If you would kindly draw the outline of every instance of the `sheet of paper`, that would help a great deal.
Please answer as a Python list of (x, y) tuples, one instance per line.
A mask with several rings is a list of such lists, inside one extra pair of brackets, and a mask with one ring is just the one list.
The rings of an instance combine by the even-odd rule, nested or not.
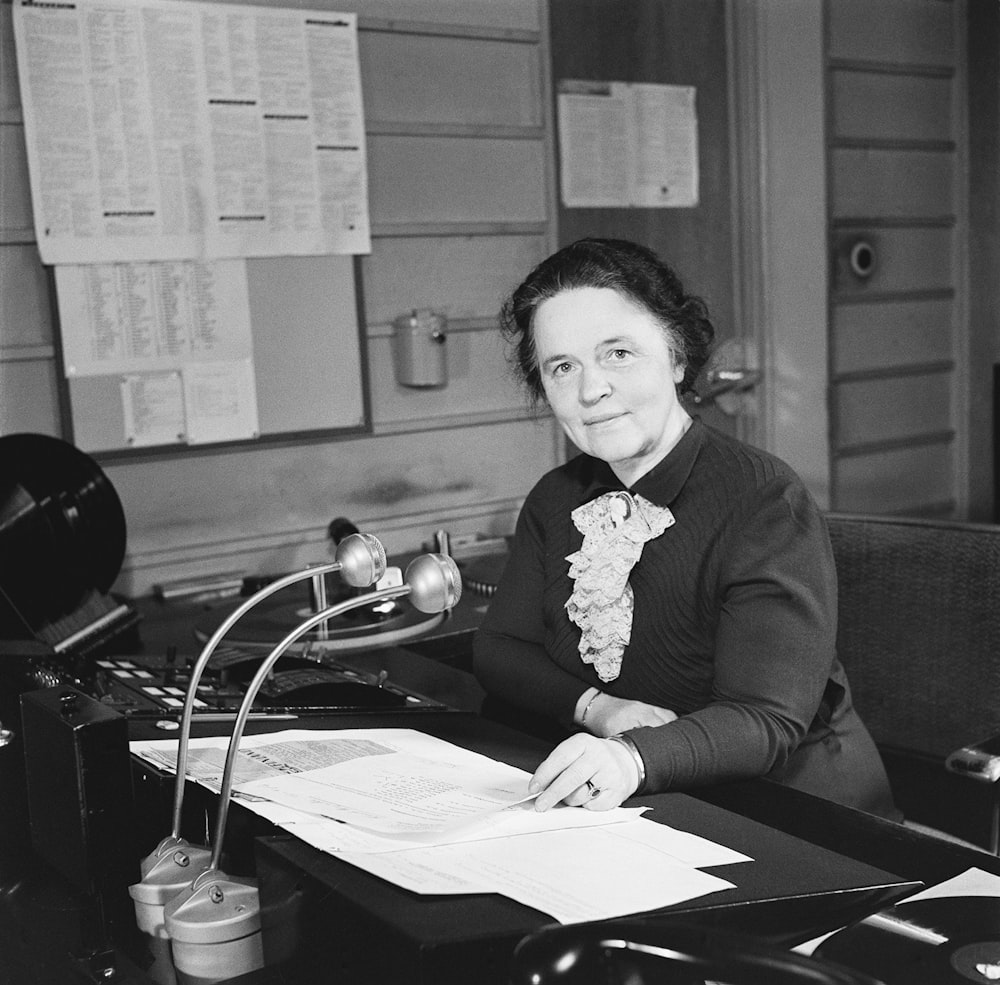
[(405, 851), (413, 847), (423, 847), (499, 838), (507, 839), (527, 833), (572, 828), (625, 825), (641, 816), (646, 808), (620, 808), (613, 812), (595, 812), (566, 807), (558, 807), (542, 813), (534, 811), (529, 803), (482, 815), (463, 824), (453, 824), (440, 829), (401, 834), (381, 834), (283, 803), (253, 800), (247, 806), (261, 814), (260, 805), (269, 804), (268, 810), (286, 808), (294, 811), (296, 817), (289, 816), (289, 824), (296, 825), (293, 833), (327, 853), (355, 852), (376, 853)]
[[(577, 822), (612, 824), (635, 816), (632, 810), (538, 812), (521, 808), (533, 799), (526, 791), (530, 773), (408, 728), (329, 731), (294, 730), (243, 739), (235, 771), (234, 788), (242, 797), (267, 800), (307, 813), (342, 821), (364, 832), (433, 841), (492, 836), (495, 825), (502, 824), (505, 833), (568, 826)], [(192, 740), (188, 758), (188, 775), (218, 790), (228, 741), (222, 737)], [(132, 751), (159, 766), (174, 769), (177, 743), (165, 740), (132, 744)]]
[(695, 91), (694, 87), (645, 84), (632, 84), (630, 110), (633, 120), (634, 148), (632, 204), (641, 207), (695, 207), (699, 200), (699, 172)]
[[(313, 846), (413, 892), (425, 894), (501, 893), (565, 922), (615, 917), (663, 907), (733, 887), (731, 883), (700, 871), (697, 866), (748, 861), (747, 857), (689, 833), (676, 831), (640, 817), (644, 807), (601, 812), (572, 807), (535, 812), (526, 798), (527, 773), (412, 729), (358, 729), (324, 732), (292, 729), (277, 733), (243, 737), (236, 767), (239, 802)], [(192, 739), (188, 760), (188, 776), (218, 791), (228, 738)], [(132, 752), (160, 768), (173, 769), (176, 761), (176, 740), (131, 742)]]
[(121, 379), (121, 395), (126, 444), (130, 447), (145, 447), (183, 442), (187, 438), (183, 383), (180, 371), (163, 373), (151, 373), (127, 375)]
[[(242, 787), (254, 781), (289, 775), (301, 775), (343, 763), (400, 753), (432, 759), (469, 764), (491, 763), (495, 761), (420, 731), (406, 728), (329, 730), (289, 729), (273, 733), (242, 736), (235, 771), (235, 786)], [(221, 778), (229, 742), (228, 735), (191, 739), (186, 773), (190, 778), (217, 788)], [(132, 741), (131, 751), (156, 765), (173, 770), (176, 764), (177, 740)]]
[(623, 838), (668, 855), (686, 865), (701, 868), (752, 861), (749, 856), (689, 832), (680, 831), (667, 825), (641, 818), (631, 823), (616, 825), (611, 831), (616, 837)]
[(184, 392), (188, 442), (192, 444), (251, 438), (259, 436), (259, 427), (254, 366), (252, 360), (248, 358), (243, 360), (195, 362), (187, 366), (183, 372)]
[[(967, 896), (974, 896), (994, 898), (1000, 898), (1000, 877), (973, 866), (959, 875), (919, 891), (898, 902), (903, 903), (927, 899)], [(824, 941), (839, 931), (832, 931), (797, 946), (792, 950), (809, 955)]]
[(337, 764), (305, 775), (286, 775), (241, 785), (240, 791), (329, 816), (375, 832), (406, 835), (445, 830), (463, 823), (469, 823), (530, 799), (527, 790), (529, 773), (480, 757), (481, 762), (442, 761), (400, 752)]
[(452, 892), (468, 892), (459, 886), (481, 887), (488, 885), (504, 895), (549, 914), (564, 923), (611, 918), (664, 907), (734, 887), (732, 883), (683, 864), (662, 853), (633, 841), (614, 837), (612, 828), (600, 827), (520, 835), (513, 844), (504, 840), (487, 840), (387, 854), (346, 854), (339, 857), (388, 880), (406, 879), (406, 887), (415, 892), (443, 892), (442, 885), (453, 885)]
[(946, 881), (926, 888), (915, 893), (899, 902), (910, 902), (918, 900), (962, 896), (976, 896), (1000, 898), (1000, 877), (976, 867), (973, 867)]
[(629, 205), (631, 197), (630, 178), (631, 167), (630, 148), (632, 138), (629, 128), (630, 119), (626, 100), (627, 88), (597, 83), (587, 85), (583, 91), (560, 91), (558, 98), (558, 126), (560, 149), (562, 201), (568, 207), (624, 207)]
[(253, 353), (246, 261), (229, 260), (210, 263), (193, 262), (67, 265), (56, 267), (55, 278), (66, 376), (71, 377), (177, 370), (200, 361), (250, 359)]
[(366, 154), (355, 14), (264, 6), (154, 0), (85, 0), (47, 4), (14, 0), (14, 31), (36, 235), (43, 262), (50, 264), (370, 252)]
[(686, 86), (561, 79), (558, 84), (558, 124), (562, 204), (568, 207), (636, 207), (653, 208), (697, 206), (699, 199), (699, 167), (696, 89)]

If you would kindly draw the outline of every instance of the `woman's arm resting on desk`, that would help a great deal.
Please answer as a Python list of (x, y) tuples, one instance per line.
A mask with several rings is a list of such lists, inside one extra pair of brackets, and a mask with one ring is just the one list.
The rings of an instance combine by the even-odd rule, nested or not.
[(678, 716), (671, 710), (642, 701), (620, 698), (592, 688), (582, 694), (577, 703), (574, 723), (586, 729), (596, 736), (606, 738), (633, 728), (666, 724), (676, 720)]

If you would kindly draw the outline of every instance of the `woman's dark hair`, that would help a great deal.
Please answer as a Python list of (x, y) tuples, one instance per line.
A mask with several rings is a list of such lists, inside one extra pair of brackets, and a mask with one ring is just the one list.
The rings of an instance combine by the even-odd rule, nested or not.
[(709, 356), (715, 334), (705, 303), (698, 297), (686, 294), (678, 275), (650, 249), (625, 240), (586, 238), (563, 248), (539, 264), (505, 302), (500, 313), (501, 330), (508, 344), (510, 361), (535, 404), (545, 399), (537, 361), (532, 326), (534, 314), (542, 302), (566, 290), (589, 287), (612, 289), (648, 312), (662, 327), (685, 375), (677, 388), (681, 394), (689, 391)]

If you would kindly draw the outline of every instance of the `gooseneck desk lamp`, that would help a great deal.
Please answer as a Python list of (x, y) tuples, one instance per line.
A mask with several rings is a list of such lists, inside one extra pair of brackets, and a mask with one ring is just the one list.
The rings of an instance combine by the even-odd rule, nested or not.
[(140, 931), (155, 939), (165, 939), (164, 905), (192, 882), (193, 876), (209, 867), (211, 854), (209, 847), (191, 844), (180, 835), (190, 733), (198, 685), (209, 660), (220, 642), (239, 619), (264, 599), (293, 584), (308, 578), (321, 579), (325, 574), (340, 571), (343, 579), (353, 587), (368, 587), (380, 579), (386, 571), (386, 553), (378, 539), (370, 534), (354, 533), (338, 543), (334, 561), (318, 564), (275, 580), (247, 599), (225, 619), (206, 643), (192, 669), (183, 707), (179, 732), (171, 833), (140, 863), (140, 881), (129, 887)]
[(312, 628), (355, 607), (409, 595), (413, 606), (424, 613), (437, 613), (454, 607), (461, 597), (461, 577), (453, 558), (442, 554), (424, 554), (412, 560), (405, 570), (404, 584), (377, 590), (345, 601), (314, 614), (297, 626), (269, 652), (250, 683), (238, 711), (228, 748), (221, 785), (212, 851), (208, 867), (198, 873), (192, 882), (164, 906), (164, 920), (179, 981), (197, 981), (198, 985), (208, 985), (259, 969), (263, 964), (259, 892), (255, 880), (225, 875), (220, 866), (239, 744), (254, 700), (276, 661), (292, 644)]

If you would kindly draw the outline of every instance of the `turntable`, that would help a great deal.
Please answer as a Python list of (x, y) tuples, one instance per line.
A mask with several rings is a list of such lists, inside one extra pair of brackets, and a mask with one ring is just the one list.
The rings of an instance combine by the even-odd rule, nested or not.
[(111, 483), (96, 462), (69, 443), (47, 435), (25, 433), (0, 436), (0, 652), (83, 655), (133, 627), (138, 619), (133, 607), (109, 593), (125, 555), (126, 533), (123, 507)]
[(816, 952), (821, 957), (875, 976), (887, 985), (954, 985), (970, 982), (1000, 981), (1000, 899), (979, 897), (946, 897), (901, 902), (835, 934), (819, 945)]
[[(369, 648), (374, 645), (387, 646), (424, 635), (447, 619), (447, 613), (424, 614), (402, 599), (351, 610), (306, 633), (295, 648), (309, 647), (316, 650), (344, 652)], [(314, 599), (315, 592), (309, 596), (289, 590), (285, 593), (265, 600), (239, 620), (227, 636), (227, 641), (236, 646), (276, 644), (294, 627), (322, 608)], [(226, 617), (239, 605), (238, 601), (217, 607), (194, 623), (194, 636), (199, 643), (206, 642)], [(341, 600), (338, 596), (328, 594), (329, 605)]]
[[(406, 597), (360, 605), (308, 631), (286, 650), (258, 694), (252, 713), (270, 717), (362, 712), (450, 710), (446, 703), (426, 696), (419, 681), (399, 681), (393, 653), (401, 647), (451, 669), (469, 670), (472, 638), (488, 605), (486, 587), (494, 585), (506, 561), (506, 554), (471, 555), (456, 562), (467, 590), (451, 610), (429, 614), (419, 611)], [(205, 601), (196, 592), (191, 602), (173, 592), (141, 602), (143, 651), (140, 655), (103, 655), (86, 689), (134, 721), (160, 721), (163, 729), (180, 716), (194, 658), (183, 640), (196, 643), (199, 651), (246, 599), (274, 579), (264, 576), (243, 579), (240, 596)], [(348, 586), (335, 574), (309, 577), (263, 599), (235, 622), (212, 655), (200, 681), (194, 709), (195, 720), (229, 719), (239, 709), (247, 684), (272, 648), (314, 614), (365, 592)], [(384, 580), (393, 580), (412, 558), (405, 556), (393, 558)], [(507, 546), (503, 540), (487, 549)]]
[[(420, 612), (405, 599), (354, 609), (309, 631), (293, 649), (309, 648), (319, 652), (347, 653), (459, 633), (469, 634), (476, 628), (486, 607), (486, 600), (494, 594), (506, 561), (505, 552), (456, 558), (466, 592), (454, 610), (430, 614)], [(293, 627), (324, 607), (347, 598), (350, 591), (331, 578), (315, 579), (263, 601), (241, 619), (226, 637), (227, 642), (236, 646), (274, 645)], [(198, 643), (204, 643), (240, 602), (235, 600), (214, 607), (195, 621), (194, 633)], [(394, 559), (396, 573), (412, 558)]]

